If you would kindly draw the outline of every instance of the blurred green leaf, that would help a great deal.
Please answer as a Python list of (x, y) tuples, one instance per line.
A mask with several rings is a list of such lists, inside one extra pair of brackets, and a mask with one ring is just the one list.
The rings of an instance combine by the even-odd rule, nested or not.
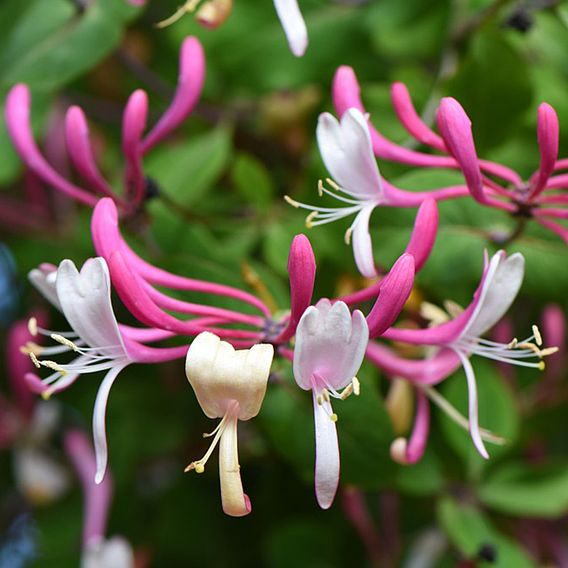
[(224, 172), (231, 155), (231, 130), (225, 126), (220, 126), (205, 133), (189, 137), (187, 142), (181, 144), (163, 145), (152, 152), (145, 162), (145, 172), (154, 179), (166, 194), (178, 204), (183, 207), (195, 204), (207, 194)]
[(238, 192), (251, 204), (261, 211), (268, 211), (275, 193), (274, 183), (267, 169), (264, 164), (252, 155), (247, 153), (240, 153), (235, 158), (232, 169), (232, 179)]
[(446, 482), (444, 477), (444, 473), (441, 460), (432, 448), (428, 447), (424, 455), (418, 463), (411, 465), (401, 466), (396, 476), (396, 484), (400, 491), (412, 495), (423, 496), (434, 495), (441, 492)]
[(479, 497), (485, 505), (500, 512), (516, 516), (539, 517), (559, 517), (568, 509), (568, 469), (565, 463), (559, 466), (534, 468), (522, 463), (515, 463), (501, 466), (492, 473), (481, 485), (478, 490)]
[(479, 566), (492, 566), (496, 568), (535, 568), (535, 565), (521, 547), (498, 532), (494, 528), (480, 510), (466, 503), (459, 503), (449, 498), (445, 498), (439, 502), (437, 510), (438, 520), (453, 545), (469, 559), (477, 559), (480, 549), (485, 546), (491, 546), (497, 555), (494, 563), (479, 561)]
[(473, 38), (468, 54), (457, 75), (449, 86), (450, 93), (458, 99), (471, 119), (476, 145), (482, 150), (499, 145), (518, 125), (519, 116), (529, 108), (532, 100), (532, 85), (526, 71), (526, 64), (520, 54), (500, 33), (490, 31), (476, 34)]
[[(475, 371), (478, 395), (479, 421), (480, 426), (506, 439), (508, 444), (501, 446), (486, 442), (486, 448), (491, 457), (491, 463), (497, 457), (509, 451), (516, 440), (519, 430), (519, 421), (518, 410), (511, 392), (505, 385), (495, 366), (479, 357), (473, 356), (470, 360)], [(489, 463), (477, 453), (469, 433), (458, 426), (448, 417), (444, 414), (440, 413), (442, 431), (450, 445), (462, 459), (474, 477)], [(456, 375), (444, 382), (441, 391), (448, 401), (461, 412), (463, 416), (468, 416), (468, 391), (465, 375), (461, 369)]]

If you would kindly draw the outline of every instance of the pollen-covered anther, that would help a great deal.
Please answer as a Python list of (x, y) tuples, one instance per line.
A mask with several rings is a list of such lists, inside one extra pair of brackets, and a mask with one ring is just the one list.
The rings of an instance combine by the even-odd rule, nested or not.
[(432, 325), (437, 325), (449, 321), (448, 314), (442, 309), (434, 304), (425, 301), (420, 304), (420, 316), (426, 320)]
[(513, 338), (513, 340), (507, 345), (507, 349), (509, 349), (511, 350), (516, 348), (518, 344), (518, 340), (517, 338)]
[(30, 353), (32, 353), (36, 356), (40, 355), (43, 349), (41, 346), (33, 342), (27, 342), (26, 344), (20, 347), (20, 352), (25, 355), (30, 355)]
[(330, 416), (330, 420), (333, 422), (337, 422), (338, 420), (338, 415), (335, 413), (331, 413)]
[(204, 464), (200, 461), (196, 461), (189, 464), (184, 470), (184, 472), (188, 472), (194, 470), (195, 470), (196, 473), (200, 474), (204, 472), (205, 468)]
[(540, 350), (540, 356), (543, 357), (549, 356), (558, 352), (559, 351), (559, 347), (553, 346), (555, 347), (550, 347)]
[(53, 340), (67, 347), (76, 352), (79, 352), (80, 350), (78, 346), (75, 343), (59, 334), (54, 333), (49, 336), (53, 339)]
[(288, 195), (284, 195), (284, 200), (290, 205), (296, 208), (300, 208), (300, 203), (294, 200), (290, 197)]
[(323, 196), (324, 192), (323, 180), (319, 179), (317, 188), (318, 190), (318, 196), (321, 197)]
[(32, 336), (37, 336), (38, 334), (38, 329), (37, 320), (34, 316), (28, 320), (28, 330)]
[(35, 367), (39, 369), (40, 367), (41, 369), (41, 364), (40, 362), (33, 351), (29, 351), (28, 354)]
[(43, 366), (59, 373), (63, 376), (67, 375), (67, 371), (62, 367), (55, 362), (56, 361), (48, 360), (39, 360), (38, 362)]
[(312, 211), (306, 218), (305, 223), (306, 227), (310, 229), (313, 228), (313, 223), (314, 219), (318, 216), (318, 211)]
[(543, 343), (542, 337), (539, 329), (537, 325), (532, 325), (532, 329), (536, 344), (540, 347)]
[(338, 191), (341, 189), (339, 185), (332, 179), (328, 177), (327, 179), (326, 177), (326, 181), (329, 186), (336, 191)]
[(528, 342), (517, 343), (516, 348), (521, 349), (528, 349), (536, 354), (537, 356), (542, 357), (541, 351), (538, 346), (532, 343)]
[(352, 382), (341, 392), (340, 399), (345, 401), (349, 396), (353, 394), (356, 396), (360, 396), (360, 383), (357, 377), (353, 377)]
[(463, 313), (464, 308), (456, 302), (449, 300), (444, 300), (444, 307), (447, 312), (453, 320)]
[(346, 245), (349, 245), (351, 241), (351, 237), (353, 232), (353, 228), (351, 227), (349, 227), (346, 231), (344, 237), (344, 241)]

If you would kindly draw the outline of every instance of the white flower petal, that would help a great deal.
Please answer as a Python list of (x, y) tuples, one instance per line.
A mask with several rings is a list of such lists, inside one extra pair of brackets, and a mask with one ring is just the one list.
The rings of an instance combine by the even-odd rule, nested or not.
[(55, 307), (61, 311), (61, 308), (56, 289), (56, 278), (57, 270), (54, 266), (52, 269), (49, 265), (43, 265), (38, 268), (31, 270), (28, 274), (28, 278), (31, 284)]
[(351, 108), (343, 116), (340, 124), (335, 117), (328, 113), (321, 114), (318, 122), (317, 133), (318, 144), (323, 161), (332, 178), (344, 189), (350, 194), (358, 199), (371, 200), (376, 203), (380, 202), (384, 195), (380, 173), (373, 153), (371, 141), (366, 119), (359, 110)]
[(300, 57), (304, 54), (308, 44), (308, 38), (307, 29), (303, 18), (298, 6), (297, 0), (274, 0), (274, 5), (288, 40), (289, 45), (292, 52), (295, 56)]
[(95, 402), (93, 416), (93, 436), (97, 469), (96, 467), (95, 483), (100, 484), (103, 480), (107, 465), (108, 459), (108, 448), (106, 436), (106, 409), (111, 387), (118, 375), (126, 365), (114, 367), (110, 369), (100, 385)]
[(112, 307), (110, 277), (106, 263), (102, 257), (86, 260), (79, 274), (72, 260), (63, 260), (58, 269), (56, 282), (58, 298), (65, 316), (74, 331), (91, 347), (100, 347), (102, 352), (113, 357), (123, 354), (128, 358)]
[(131, 545), (125, 539), (118, 537), (114, 537), (110, 539), (91, 543), (83, 550), (81, 561), (81, 568), (134, 568), (134, 556)]
[(314, 409), (316, 450), (315, 473), (315, 490), (318, 503), (322, 509), (328, 509), (333, 501), (338, 487), (340, 470), (340, 458), (336, 424), (331, 418), (332, 409), (330, 403), (325, 401), (319, 405), (314, 392)]
[(504, 251), (498, 251), (491, 259), (481, 293), (481, 297), (471, 318), (460, 336), (480, 337), (497, 323), (505, 314), (515, 299), (522, 284), (524, 273), (524, 257), (518, 252), (506, 259)]
[(366, 278), (372, 278), (377, 276), (377, 272), (375, 267), (372, 243), (369, 231), (369, 225), (370, 217), (373, 211), (374, 207), (366, 207), (359, 212), (356, 218), (353, 226), (352, 241), (354, 257), (359, 272)]

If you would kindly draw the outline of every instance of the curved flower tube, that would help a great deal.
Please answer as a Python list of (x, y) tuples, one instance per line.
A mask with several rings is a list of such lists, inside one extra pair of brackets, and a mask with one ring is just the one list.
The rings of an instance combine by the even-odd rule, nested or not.
[[(70, 386), (83, 374), (107, 371), (98, 392), (93, 412), (93, 433), (97, 464), (95, 483), (102, 483), (108, 459), (105, 420), (106, 408), (110, 390), (116, 378), (125, 367), (134, 362), (160, 362), (185, 356), (185, 348), (151, 348), (128, 336), (128, 328), (120, 329), (112, 308), (110, 276), (106, 262), (101, 257), (86, 261), (80, 272), (70, 260), (64, 260), (57, 270), (53, 285), (57, 295), (57, 305), (61, 310), (72, 328), (72, 332), (55, 333), (38, 326), (35, 319), (30, 320), (29, 326), (31, 333), (49, 336), (59, 345), (52, 347), (42, 347), (29, 343), (25, 348), (37, 368), (48, 368), (54, 372), (43, 381), (33, 373), (27, 373), (26, 379), (30, 388), (45, 398)], [(52, 360), (39, 358), (73, 351), (78, 356), (68, 364), (59, 364)], [(52, 292), (47, 295), (48, 299), (53, 296)]]
[[(505, 345), (481, 337), (505, 315), (517, 295), (524, 275), (524, 257), (517, 253), (507, 258), (503, 250), (487, 261), (481, 281), (471, 304), (452, 320), (423, 330), (391, 328), (383, 333), (383, 338), (415, 344), (432, 346), (440, 349), (431, 358), (424, 361), (403, 361), (386, 348), (375, 344), (369, 347), (368, 356), (376, 364), (392, 375), (401, 376), (421, 384), (435, 384), (450, 374), (461, 364), (466, 374), (469, 396), (469, 427), (473, 442), (479, 453), (485, 458), (489, 457), (482, 440), (477, 415), (477, 392), (475, 374), (469, 359), (472, 354), (480, 355), (496, 361), (541, 369), (545, 368), (542, 357), (554, 353), (556, 349), (540, 349), (542, 342), (538, 329), (533, 325), (533, 335), (520, 342), (515, 340)], [(539, 362), (528, 362), (524, 360), (538, 358)]]
[[(306, 221), (307, 227), (313, 227), (331, 222), (355, 214), (355, 219), (347, 231), (345, 238), (347, 243), (352, 237), (355, 262), (361, 274), (366, 277), (371, 278), (377, 275), (369, 230), (370, 215), (377, 206), (406, 207), (421, 206), (427, 200), (446, 199), (464, 195), (464, 187), (453, 187), (427, 192), (408, 192), (397, 188), (387, 182), (381, 176), (373, 152), (367, 120), (357, 108), (350, 108), (343, 115), (339, 122), (332, 115), (325, 113), (320, 116), (317, 131), (318, 142), (322, 158), (332, 178), (327, 180), (332, 189), (327, 189), (320, 181), (319, 190), (320, 196), (328, 195), (345, 204), (345, 206), (334, 208), (309, 205), (286, 198), (291, 205), (311, 211)], [(416, 252), (423, 256), (427, 256), (428, 250), (433, 244), (433, 240), (429, 240)], [(410, 244), (416, 249), (418, 245), (416, 240)], [(431, 213), (434, 206), (428, 205)]]
[(33, 138), (30, 117), (30, 89), (24, 84), (15, 85), (7, 95), (5, 109), (6, 126), (15, 148), (23, 162), (43, 182), (82, 204), (92, 207), (96, 204), (99, 194), (112, 198), (124, 214), (135, 214), (145, 197), (146, 185), (142, 167), (143, 156), (179, 126), (192, 111), (200, 95), (204, 83), (205, 65), (203, 50), (197, 38), (189, 37), (183, 42), (180, 51), (180, 70), (175, 95), (169, 107), (147, 135), (143, 136), (146, 125), (147, 99), (144, 91), (136, 91), (130, 98), (123, 115), (123, 151), (125, 159), (125, 191), (118, 195), (105, 180), (97, 166), (89, 137), (88, 126), (83, 112), (75, 105), (67, 111), (65, 123), (65, 139), (70, 160), (87, 187), (81, 187), (69, 181), (56, 170), (42, 154)]
[[(473, 197), (482, 204), (501, 209), (519, 217), (534, 218), (536, 222), (554, 232), (568, 243), (568, 228), (554, 220), (568, 218), (565, 208), (568, 203), (568, 196), (557, 191), (568, 189), (568, 175), (555, 173), (568, 167), (568, 159), (558, 159), (559, 140), (559, 125), (556, 113), (548, 103), (542, 103), (537, 109), (537, 137), (540, 156), (540, 163), (537, 171), (526, 180), (513, 170), (503, 165), (477, 158), (471, 128), (471, 122), (459, 102), (452, 98), (442, 98), (437, 114), (440, 136), (424, 123), (414, 108), (406, 86), (401, 83), (393, 83), (391, 93), (393, 106), (401, 123), (416, 141), (443, 155), (415, 151), (395, 143), (385, 137), (369, 122), (370, 135), (374, 152), (377, 157), (413, 166), (459, 169), (463, 172), (467, 186)], [(359, 84), (352, 68), (344, 66), (337, 69), (333, 84), (333, 99), (337, 114), (341, 117), (354, 107), (365, 115), (365, 109), (361, 100)]]
[(314, 411), (316, 446), (315, 477), (315, 486), (316, 498), (321, 508), (328, 509), (333, 502), (339, 482), (340, 461), (336, 425), (337, 417), (331, 406), (330, 397), (343, 398), (337, 391), (351, 385), (351, 389), (357, 392), (358, 382), (355, 377), (362, 363), (367, 345), (369, 333), (366, 321), (362, 313), (357, 310), (351, 315), (346, 304), (340, 301), (333, 304), (328, 299), (322, 299), (314, 306), (310, 306), (303, 314), (296, 331), (296, 341), (293, 358), (293, 367), (295, 380), (300, 388), (312, 391)]

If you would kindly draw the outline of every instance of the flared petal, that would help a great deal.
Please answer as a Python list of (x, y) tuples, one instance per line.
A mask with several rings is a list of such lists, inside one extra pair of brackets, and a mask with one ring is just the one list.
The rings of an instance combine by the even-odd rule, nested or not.
[(370, 206), (362, 209), (358, 214), (353, 224), (352, 241), (354, 258), (359, 271), (365, 278), (373, 278), (378, 275), (375, 265), (371, 237), (369, 231), (369, 225), (370, 217), (375, 206)]
[(112, 307), (111, 300), (111, 285), (109, 271), (105, 260), (98, 257), (86, 261), (79, 272), (72, 261), (68, 260), (62, 261), (58, 269), (56, 282), (57, 294), (65, 316), (74, 331), (91, 347), (100, 348), (101, 352), (113, 357), (123, 356), (128, 358)]
[(485, 280), (483, 284), (479, 300), (471, 317), (462, 332), (462, 336), (467, 335), (478, 338), (496, 324), (505, 314), (517, 296), (523, 280), (525, 260), (521, 253), (516, 253), (507, 258), (504, 251), (498, 251), (491, 259)]
[(340, 471), (340, 459), (336, 423), (330, 418), (333, 413), (330, 402), (324, 401), (320, 405), (317, 400), (317, 393), (313, 392), (315, 427), (316, 458), (315, 463), (315, 489), (317, 502), (322, 509), (328, 509), (333, 502), (338, 487)]
[(379, 169), (373, 154), (367, 121), (361, 112), (354, 108), (350, 108), (343, 116), (340, 122), (332, 115), (328, 113), (321, 114), (318, 122), (317, 133), (318, 144), (323, 161), (332, 178), (344, 189), (358, 199), (372, 200), (378, 203), (383, 199), (384, 195)]
[(274, 5), (286, 35), (291, 51), (295, 56), (300, 57), (305, 53), (308, 43), (308, 38), (307, 29), (303, 18), (299, 8), (297, 0), (274, 0)]
[(56, 283), (57, 267), (48, 263), (44, 263), (37, 268), (31, 270), (28, 274), (28, 278), (30, 282), (36, 289), (41, 294), (55, 307), (61, 311), (61, 306), (57, 294)]
[(236, 413), (228, 419), (219, 443), (219, 471), (222, 503), (223, 511), (228, 515), (236, 517), (241, 517), (249, 514), (252, 510), (250, 499), (243, 491), (238, 456), (237, 417)]
[(314, 306), (310, 306), (304, 313), (297, 328), (293, 367), (296, 381), (300, 387), (306, 390), (312, 389), (314, 372), (324, 378), (328, 385), (336, 389), (342, 388), (350, 382), (357, 372), (362, 362), (368, 341), (368, 326), (362, 313), (358, 309), (351, 315), (345, 303), (339, 301), (332, 304), (328, 299), (322, 299)]
[(81, 568), (135, 568), (135, 563), (134, 554), (131, 546), (126, 540), (120, 537), (113, 537), (113, 538), (92, 543), (83, 550), (81, 561)]
[(106, 435), (106, 409), (111, 387), (118, 375), (126, 365), (114, 367), (108, 371), (99, 388), (94, 406), (93, 419), (93, 436), (96, 461), (95, 483), (98, 484), (102, 483), (106, 471), (108, 460), (108, 447)]

